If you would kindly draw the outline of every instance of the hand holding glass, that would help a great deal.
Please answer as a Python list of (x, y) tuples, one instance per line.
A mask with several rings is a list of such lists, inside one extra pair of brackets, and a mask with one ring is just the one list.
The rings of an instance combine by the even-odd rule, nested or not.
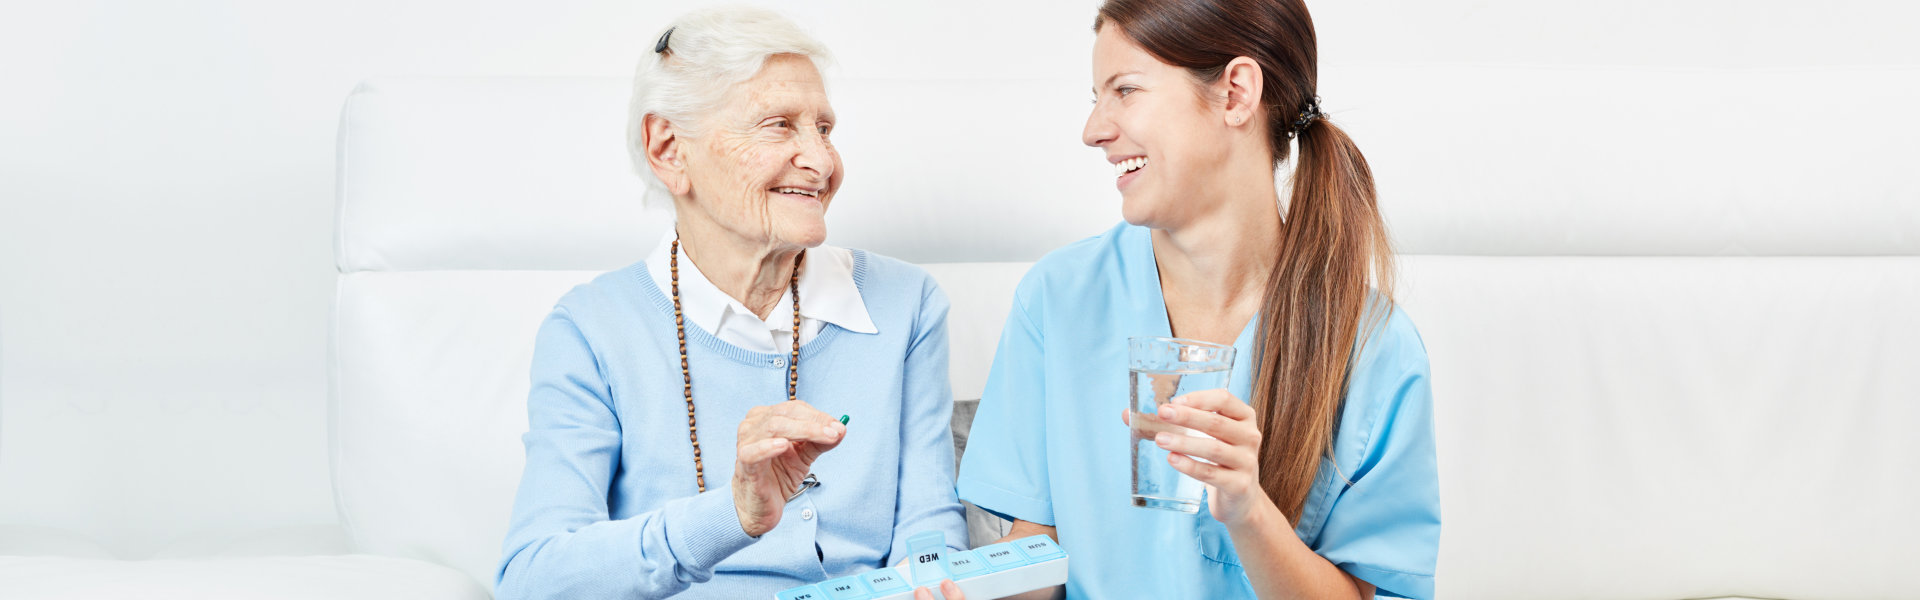
[(1177, 338), (1153, 337), (1134, 337), (1129, 339), (1130, 435), (1133, 474), (1132, 505), (1196, 514), (1204, 498), (1204, 486), (1198, 481), (1176, 470), (1168, 461), (1169, 452), (1155, 444), (1156, 435), (1162, 432), (1200, 437), (1205, 434), (1164, 422), (1157, 415), (1159, 408), (1178, 396), (1197, 391), (1226, 388), (1236, 350), (1231, 346)]

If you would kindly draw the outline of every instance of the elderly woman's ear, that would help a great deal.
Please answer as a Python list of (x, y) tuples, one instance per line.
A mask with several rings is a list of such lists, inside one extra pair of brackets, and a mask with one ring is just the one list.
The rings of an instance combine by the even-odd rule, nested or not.
[(644, 116), (644, 146), (646, 159), (653, 173), (673, 197), (684, 197), (689, 193), (691, 185), (682, 156), (684, 140), (677, 135), (670, 122), (658, 115), (649, 114)]

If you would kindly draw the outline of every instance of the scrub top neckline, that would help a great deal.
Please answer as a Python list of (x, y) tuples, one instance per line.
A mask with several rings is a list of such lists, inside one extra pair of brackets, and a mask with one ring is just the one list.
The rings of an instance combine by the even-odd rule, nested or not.
[[(1138, 243), (1144, 246), (1144, 253), (1148, 260), (1138, 264), (1144, 272), (1135, 274), (1149, 283), (1150, 305), (1145, 309), (1152, 315), (1146, 319), (1156, 330), (1148, 335), (1171, 338), (1176, 337), (1171, 330), (1171, 320), (1158, 270), (1158, 260), (1152, 237), (1153, 228), (1135, 227), (1140, 233)], [(1250, 316), (1240, 332), (1230, 344), (1235, 347), (1235, 371), (1241, 370), (1241, 365), (1250, 365), (1251, 339), (1261, 316), (1257, 312)], [(1251, 398), (1241, 398), (1246, 402), (1251, 402)], [(1210, 340), (1197, 340), (1217, 343)]]

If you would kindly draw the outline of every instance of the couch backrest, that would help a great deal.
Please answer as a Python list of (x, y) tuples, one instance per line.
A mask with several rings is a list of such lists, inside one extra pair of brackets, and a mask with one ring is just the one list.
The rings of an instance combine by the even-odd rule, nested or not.
[[(1355, 136), (1378, 175), (1383, 205), (1403, 254), (1401, 303), (1421, 329), (1434, 365), (1445, 527), (1439, 584), (1443, 596), (1480, 598), (1884, 597), (1907, 593), (1896, 577), (1920, 538), (1920, 438), (1906, 433), (1920, 415), (1920, 215), (1920, 115), (1920, 69), (1747, 70), (1357, 65), (1325, 68), (1320, 91), (1332, 116)], [(349, 98), (340, 130), (339, 287), (334, 325), (332, 459), (339, 510), (361, 551), (433, 559), (489, 582), (520, 470), (531, 340), (541, 318), (568, 287), (640, 258), (669, 224), (664, 213), (643, 209), (621, 144), (627, 83), (616, 79), (411, 79), (367, 82)], [(953, 378), (956, 397), (977, 398), (1017, 279), (1046, 250), (1101, 231), (1119, 219), (1107, 165), (1077, 141), (1087, 107), (1083, 81), (837, 82), (831, 92), (844, 122), (835, 139), (851, 174), (829, 220), (832, 240), (927, 265), (953, 299)], [(916, 114), (983, 114), (980, 128), (954, 126), (935, 142), (907, 124)]]

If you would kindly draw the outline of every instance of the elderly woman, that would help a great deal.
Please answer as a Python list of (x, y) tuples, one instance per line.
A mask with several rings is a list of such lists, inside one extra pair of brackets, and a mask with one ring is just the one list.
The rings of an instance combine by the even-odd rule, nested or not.
[(539, 330), (532, 369), (526, 463), (497, 577), (499, 598), (769, 598), (782, 589), (886, 566), (904, 558), (906, 538), (920, 531), (942, 531), (951, 544), (964, 544), (964, 522), (953, 488), (945, 297), (924, 270), (863, 251), (825, 246), (825, 214), (844, 175), (830, 137), (836, 121), (817, 64), (827, 59), (825, 49), (784, 18), (761, 10), (734, 8), (690, 13), (665, 31), (636, 76), (629, 133), (636, 169), (671, 196), (678, 222), (645, 261), (603, 275), (563, 296)]

